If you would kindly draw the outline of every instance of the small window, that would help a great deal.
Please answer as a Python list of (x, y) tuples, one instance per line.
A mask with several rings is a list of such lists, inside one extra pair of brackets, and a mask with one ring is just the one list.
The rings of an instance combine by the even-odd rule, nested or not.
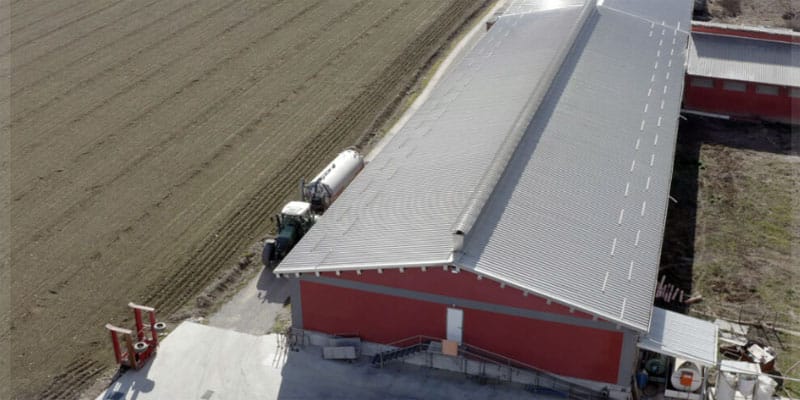
[(779, 93), (779, 88), (776, 86), (760, 84), (756, 86), (756, 92), (757, 94), (768, 95), (777, 96)]
[(709, 88), (713, 88), (713, 79), (709, 78), (696, 77), (692, 77), (690, 81), (690, 85), (693, 87)]
[(790, 97), (796, 98), (800, 98), (800, 88), (798, 88), (792, 87), (791, 89), (790, 87), (789, 93)]
[(724, 81), (723, 84), (723, 89), (725, 90), (732, 91), (745, 92), (746, 90), (746, 84), (745, 82), (733, 81)]

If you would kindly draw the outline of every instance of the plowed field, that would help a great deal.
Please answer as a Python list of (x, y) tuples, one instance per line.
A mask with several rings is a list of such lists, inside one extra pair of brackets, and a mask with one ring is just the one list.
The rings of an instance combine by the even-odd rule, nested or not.
[(0, 326), (3, 343), (10, 344), (10, 377), (0, 381), (0, 398), (71, 398), (114, 362), (104, 323), (131, 324), (127, 301), (151, 305), (167, 316), (191, 299), (250, 244), (273, 229), (269, 217), (288, 199), (296, 196), (298, 179), (312, 176), (337, 153), (377, 127), (420, 72), (464, 22), (483, 7), (485, 0), (110, 0), (21, 0), (0, 3), (0, 66), (10, 73), (10, 85), (0, 85), (3, 130), (10, 133), (10, 151), (4, 149), (3, 171), (10, 171), (10, 192), (2, 214), (10, 218), (10, 232), (3, 232), (11, 264), (10, 323)]

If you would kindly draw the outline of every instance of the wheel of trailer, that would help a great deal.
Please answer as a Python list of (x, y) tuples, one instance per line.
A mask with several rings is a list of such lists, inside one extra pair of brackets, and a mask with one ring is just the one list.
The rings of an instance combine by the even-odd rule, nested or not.
[(133, 345), (134, 352), (138, 353), (142, 353), (146, 351), (149, 347), (148, 343), (141, 341), (137, 342)]

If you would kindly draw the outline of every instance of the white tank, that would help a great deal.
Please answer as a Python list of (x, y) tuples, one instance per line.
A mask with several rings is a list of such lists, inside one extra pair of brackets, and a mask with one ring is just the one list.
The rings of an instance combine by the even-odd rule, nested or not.
[(670, 382), (674, 388), (681, 391), (694, 392), (698, 390), (702, 384), (703, 377), (700, 370), (693, 362), (680, 359), (676, 359), (675, 366), (671, 376)]
[(342, 152), (315, 177), (310, 181), (304, 184), (302, 189), (304, 199), (312, 204), (312, 209), (316, 212), (322, 212), (328, 208), (331, 204), (362, 169), (364, 165), (363, 156), (355, 150), (349, 149)]
[(738, 377), (738, 383), (737, 387), (738, 391), (742, 393), (747, 399), (752, 399), (758, 376), (756, 375), (752, 375), (740, 374)]
[(733, 400), (735, 395), (736, 377), (734, 374), (727, 372), (719, 372), (717, 379), (716, 386), (715, 398), (718, 400)]
[(773, 379), (765, 375), (761, 375), (758, 379), (754, 399), (757, 400), (772, 400), (775, 390), (777, 386), (777, 382)]

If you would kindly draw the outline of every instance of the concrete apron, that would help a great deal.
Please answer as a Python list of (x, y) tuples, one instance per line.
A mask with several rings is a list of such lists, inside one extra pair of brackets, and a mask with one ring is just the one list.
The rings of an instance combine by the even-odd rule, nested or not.
[[(549, 387), (553, 381), (548, 378), (528, 370), (486, 362), (445, 355), (434, 349), (428, 351), (416, 353), (398, 361), (408, 364), (448, 371), (479, 377), (484, 377), (492, 380), (515, 383), (523, 385), (535, 385), (543, 387)], [(630, 388), (617, 385), (574, 378), (553, 374), (560, 379), (596, 391), (609, 390), (609, 399), (630, 399)], [(321, 332), (303, 331), (302, 339), (296, 341), (298, 345), (310, 345), (320, 347), (330, 346), (334, 345), (335, 337)], [(377, 343), (361, 341), (361, 355), (370, 357), (385, 351), (397, 349), (399, 348)]]

